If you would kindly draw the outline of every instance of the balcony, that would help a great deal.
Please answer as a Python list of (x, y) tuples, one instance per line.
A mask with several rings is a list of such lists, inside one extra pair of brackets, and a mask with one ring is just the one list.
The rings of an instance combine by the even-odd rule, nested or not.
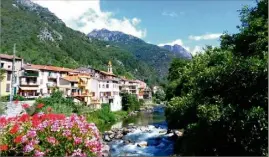
[(49, 79), (57, 79), (57, 75), (55, 74), (49, 73), (48, 78)]
[(26, 77), (38, 77), (39, 75), (38, 71), (25, 71), (24, 73), (23, 71), (23, 76)]
[(56, 83), (49, 82), (48, 84), (47, 82), (47, 87), (51, 87), (49, 88), (53, 87), (56, 87), (57, 86)]
[(40, 84), (36, 81), (37, 82), (32, 81), (26, 82), (28, 81), (20, 81), (20, 85), (25, 86), (37, 86)]

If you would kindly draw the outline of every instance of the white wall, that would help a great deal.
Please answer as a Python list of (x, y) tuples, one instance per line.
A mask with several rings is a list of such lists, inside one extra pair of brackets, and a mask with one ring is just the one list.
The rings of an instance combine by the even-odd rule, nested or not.
[(122, 98), (118, 95), (119, 96), (114, 96), (113, 103), (110, 104), (110, 110), (114, 112), (115, 111), (120, 111), (122, 108), (122, 100), (121, 102)]

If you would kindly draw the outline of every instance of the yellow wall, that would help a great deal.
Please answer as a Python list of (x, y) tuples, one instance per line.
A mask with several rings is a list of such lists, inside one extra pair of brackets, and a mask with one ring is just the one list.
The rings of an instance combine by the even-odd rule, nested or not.
[[(1, 82), (1, 96), (5, 96), (10, 94), (10, 92), (6, 92), (7, 77), (7, 72), (5, 72), (4, 75), (4, 77), (2, 81)], [(9, 80), (10, 86), (11, 84)]]

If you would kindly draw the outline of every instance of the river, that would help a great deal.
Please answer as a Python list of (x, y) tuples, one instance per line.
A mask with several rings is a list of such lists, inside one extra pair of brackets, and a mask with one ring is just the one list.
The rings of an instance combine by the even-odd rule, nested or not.
[(127, 128), (131, 126), (134, 128), (133, 131), (127, 134), (121, 139), (115, 139), (108, 143), (110, 147), (110, 155), (113, 156), (166, 156), (173, 155), (173, 149), (174, 143), (171, 137), (171, 134), (166, 134), (167, 130), (167, 126), (164, 113), (164, 108), (160, 106), (156, 106), (158, 107), (154, 107), (154, 111), (151, 113), (141, 112), (134, 116), (124, 119), (124, 120), (113, 125), (112, 128), (120, 128), (125, 127)]

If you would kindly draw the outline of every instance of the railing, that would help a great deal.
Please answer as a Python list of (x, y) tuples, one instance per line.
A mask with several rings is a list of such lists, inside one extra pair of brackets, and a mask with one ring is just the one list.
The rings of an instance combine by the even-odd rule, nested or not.
[(26, 85), (30, 86), (39, 85), (39, 83), (37, 82), (32, 82), (20, 81), (20, 85)]
[(47, 87), (56, 87), (56, 83), (47, 83)]
[(39, 75), (39, 73), (37, 72), (25, 71), (23, 74), (23, 76), (30, 77), (38, 77)]

